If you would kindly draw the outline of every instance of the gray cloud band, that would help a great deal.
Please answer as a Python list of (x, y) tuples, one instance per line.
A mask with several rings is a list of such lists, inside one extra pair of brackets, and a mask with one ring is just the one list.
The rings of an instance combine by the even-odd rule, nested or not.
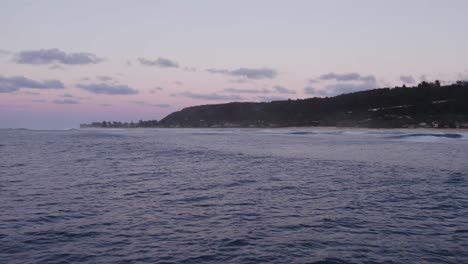
[(4, 77), (0, 76), (0, 93), (10, 93), (15, 92), (22, 88), (37, 89), (64, 89), (64, 85), (61, 81), (57, 80), (52, 80), (38, 81), (34, 80), (21, 76), (8, 77)]
[(80, 84), (76, 85), (76, 87), (87, 91), (95, 94), (116, 95), (133, 95), (138, 93), (138, 91), (126, 85), (115, 85), (104, 83), (93, 83), (91, 84)]
[(92, 64), (96, 64), (101, 62), (105, 59), (99, 57), (92, 53), (79, 52), (77, 53), (67, 53), (58, 49), (54, 48), (55, 49), (44, 49), (36, 50), (22, 51), (16, 54), (13, 59), (16, 62), (20, 64), (30, 64), (34, 65), (53, 64), (80, 65)]

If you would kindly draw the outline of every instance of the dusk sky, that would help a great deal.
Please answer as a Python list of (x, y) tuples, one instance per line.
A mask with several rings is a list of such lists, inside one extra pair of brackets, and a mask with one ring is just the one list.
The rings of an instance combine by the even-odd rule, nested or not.
[(234, 101), (264, 101), (331, 96), (342, 93), (405, 84), (411, 86), (423, 80), (440, 80), (445, 83), (468, 79), (468, 0), (431, 1), (427, 0), (382, 1), (378, 0), (269, 1), (203, 1), (103, 1), (42, 1), (0, 0), (0, 128), (77, 128), (80, 123), (106, 120), (123, 121), (160, 119), (170, 113), (192, 105), (223, 103)]

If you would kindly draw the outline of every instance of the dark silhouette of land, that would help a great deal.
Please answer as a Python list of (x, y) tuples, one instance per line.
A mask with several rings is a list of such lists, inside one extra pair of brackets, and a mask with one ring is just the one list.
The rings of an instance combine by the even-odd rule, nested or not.
[(160, 127), (191, 127), (198, 128), (221, 127), (259, 127), (324, 126), (380, 128), (414, 128), (418, 127), (445, 128), (468, 128), (468, 81), (459, 81), (452, 85), (441, 86), (439, 80), (433, 83), (423, 82), (415, 87), (406, 87), (384, 88), (339, 95), (334, 97), (290, 100), (261, 103), (236, 102), (223, 104), (205, 105), (189, 107), (170, 114), (161, 120), (140, 121), (136, 123), (108, 122), (97, 122), (79, 125), (82, 128), (96, 127), (101, 128), (137, 128)]

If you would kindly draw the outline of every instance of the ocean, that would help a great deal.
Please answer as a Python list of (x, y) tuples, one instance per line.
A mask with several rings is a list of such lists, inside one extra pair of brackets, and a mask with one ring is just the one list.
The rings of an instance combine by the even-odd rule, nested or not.
[(468, 131), (416, 130), (325, 129), (217, 129), (45, 130), (0, 130), (0, 263), (468, 263)]

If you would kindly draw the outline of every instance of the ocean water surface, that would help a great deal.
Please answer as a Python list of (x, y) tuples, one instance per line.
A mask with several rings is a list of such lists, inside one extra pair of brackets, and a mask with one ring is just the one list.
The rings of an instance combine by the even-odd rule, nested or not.
[(0, 130), (0, 263), (468, 263), (468, 133), (464, 131), (411, 130), (282, 129), (136, 129), (132, 130), (78, 130), (56, 131)]

